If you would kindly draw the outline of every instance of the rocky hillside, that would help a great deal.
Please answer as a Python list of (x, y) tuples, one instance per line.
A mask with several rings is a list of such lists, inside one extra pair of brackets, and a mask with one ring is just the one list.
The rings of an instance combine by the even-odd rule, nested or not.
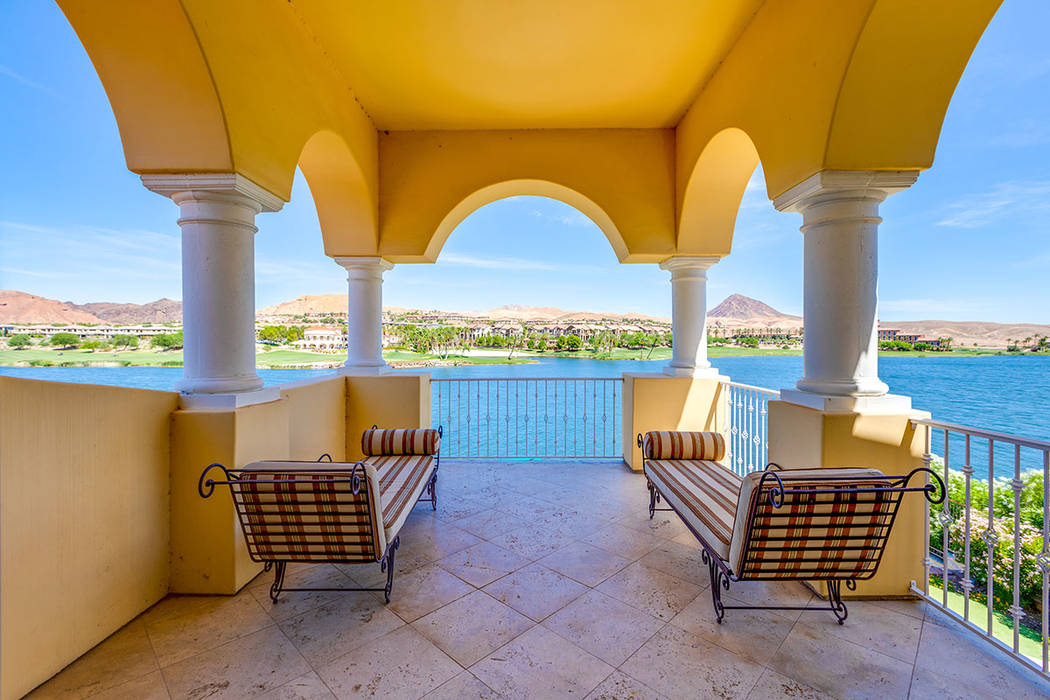
[(291, 316), (321, 314), (345, 315), (347, 311), (347, 295), (331, 294), (323, 295), (304, 295), (295, 299), (264, 308), (257, 311), (257, 316)]
[(74, 308), (91, 314), (110, 324), (135, 325), (146, 323), (180, 323), (182, 319), (182, 309), (181, 302), (164, 298), (147, 304), (127, 304), (103, 302), (98, 302), (79, 305), (74, 305)]
[(57, 323), (76, 324), (91, 323), (96, 324), (103, 322), (100, 318), (69, 303), (37, 296), (14, 290), (0, 290), (0, 323)]
[(165, 299), (145, 304), (97, 302), (79, 305), (12, 290), (0, 290), (0, 323), (44, 323), (137, 325), (145, 323), (177, 323), (182, 321), (181, 302)]
[(731, 328), (770, 328), (797, 329), (802, 327), (802, 317), (782, 313), (758, 300), (738, 294), (732, 294), (708, 313), (709, 322), (716, 327)]

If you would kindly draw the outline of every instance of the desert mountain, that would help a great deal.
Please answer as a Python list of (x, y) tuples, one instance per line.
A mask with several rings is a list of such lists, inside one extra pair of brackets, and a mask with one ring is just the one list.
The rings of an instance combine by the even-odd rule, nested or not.
[(284, 302), (258, 310), (257, 315), (262, 316), (290, 316), (320, 314), (346, 314), (348, 304), (347, 295), (331, 294), (323, 295), (304, 295), (292, 300)]
[(796, 330), (802, 327), (802, 317), (782, 313), (762, 302), (739, 294), (732, 294), (708, 313), (709, 323), (716, 328), (780, 328), (786, 330)]
[(146, 323), (180, 323), (182, 319), (182, 307), (180, 302), (164, 298), (147, 304), (97, 302), (73, 306), (78, 310), (89, 313), (110, 324), (135, 325)]
[(166, 298), (145, 305), (101, 302), (80, 305), (41, 297), (14, 290), (0, 290), (0, 322), (9, 323), (119, 324), (124, 325), (136, 325), (144, 323), (177, 323), (182, 321), (181, 303)]
[(86, 311), (76, 308), (73, 304), (45, 298), (13, 290), (0, 290), (0, 322), (9, 323), (60, 323), (73, 324), (92, 323), (97, 324), (103, 322), (100, 318)]
[(800, 320), (800, 317), (794, 316), (782, 313), (762, 302), (755, 299), (738, 294), (732, 294), (708, 313), (708, 317), (745, 320), (760, 318), (780, 318)]

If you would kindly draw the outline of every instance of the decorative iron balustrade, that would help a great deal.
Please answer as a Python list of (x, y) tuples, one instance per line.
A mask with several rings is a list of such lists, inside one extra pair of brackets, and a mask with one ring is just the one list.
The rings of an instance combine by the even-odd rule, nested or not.
[(1044, 675), (1050, 675), (1050, 541), (1050, 442), (1031, 439), (928, 419), (912, 419), (915, 430), (924, 430), (924, 463), (944, 475), (951, 506), (930, 508), (927, 503), (925, 577), (923, 584), (913, 583), (913, 591), (948, 615), (973, 628), (986, 639)]
[(780, 391), (733, 382), (722, 382), (720, 430), (727, 438), (726, 464), (741, 476), (753, 471), (764, 469), (768, 462), (768, 401), (780, 399)]
[(443, 456), (457, 458), (613, 458), (621, 456), (622, 378), (432, 378), (432, 409), (435, 423), (445, 427), (442, 449)]

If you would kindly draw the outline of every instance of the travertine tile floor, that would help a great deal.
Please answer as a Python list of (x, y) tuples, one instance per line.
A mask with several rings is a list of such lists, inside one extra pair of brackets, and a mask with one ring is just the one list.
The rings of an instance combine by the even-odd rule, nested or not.
[[(392, 602), (385, 606), (379, 593), (287, 593), (276, 606), (268, 600), (269, 575), (262, 575), (233, 597), (171, 596), (161, 601), (33, 693), (30, 697), (327, 699), (334, 698), (821, 698), (1046, 697), (1048, 687), (919, 602), (851, 602), (847, 624), (839, 627), (831, 614), (729, 611), (725, 624), (716, 625), (710, 602), (708, 575), (692, 537), (672, 513), (647, 519), (645, 480), (613, 462), (484, 462), (446, 460), (440, 471), (438, 513), (417, 505), (402, 533)], [(375, 585), (383, 580), (378, 566), (290, 566), (290, 585)], [(735, 584), (728, 594), (738, 601), (801, 603), (817, 599), (799, 584)]]

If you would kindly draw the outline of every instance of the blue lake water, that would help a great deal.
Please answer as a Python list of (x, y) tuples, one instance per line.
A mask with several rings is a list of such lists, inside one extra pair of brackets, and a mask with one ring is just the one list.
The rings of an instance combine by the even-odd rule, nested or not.
[[(929, 411), (936, 419), (1043, 440), (1050, 440), (1050, 358), (1005, 356), (949, 357), (881, 357), (880, 375), (894, 393), (911, 395), (915, 408)], [(544, 358), (533, 364), (511, 365), (479, 365), (431, 369), (433, 377), (614, 377), (626, 371), (659, 372), (666, 361), (616, 361), (560, 358)], [(0, 367), (0, 374), (38, 379), (170, 390), (181, 375), (181, 368), (143, 367)], [(776, 389), (792, 387), (802, 372), (802, 357), (715, 357), (711, 363), (735, 381)], [(262, 369), (258, 372), (269, 385), (329, 374), (332, 370)]]

